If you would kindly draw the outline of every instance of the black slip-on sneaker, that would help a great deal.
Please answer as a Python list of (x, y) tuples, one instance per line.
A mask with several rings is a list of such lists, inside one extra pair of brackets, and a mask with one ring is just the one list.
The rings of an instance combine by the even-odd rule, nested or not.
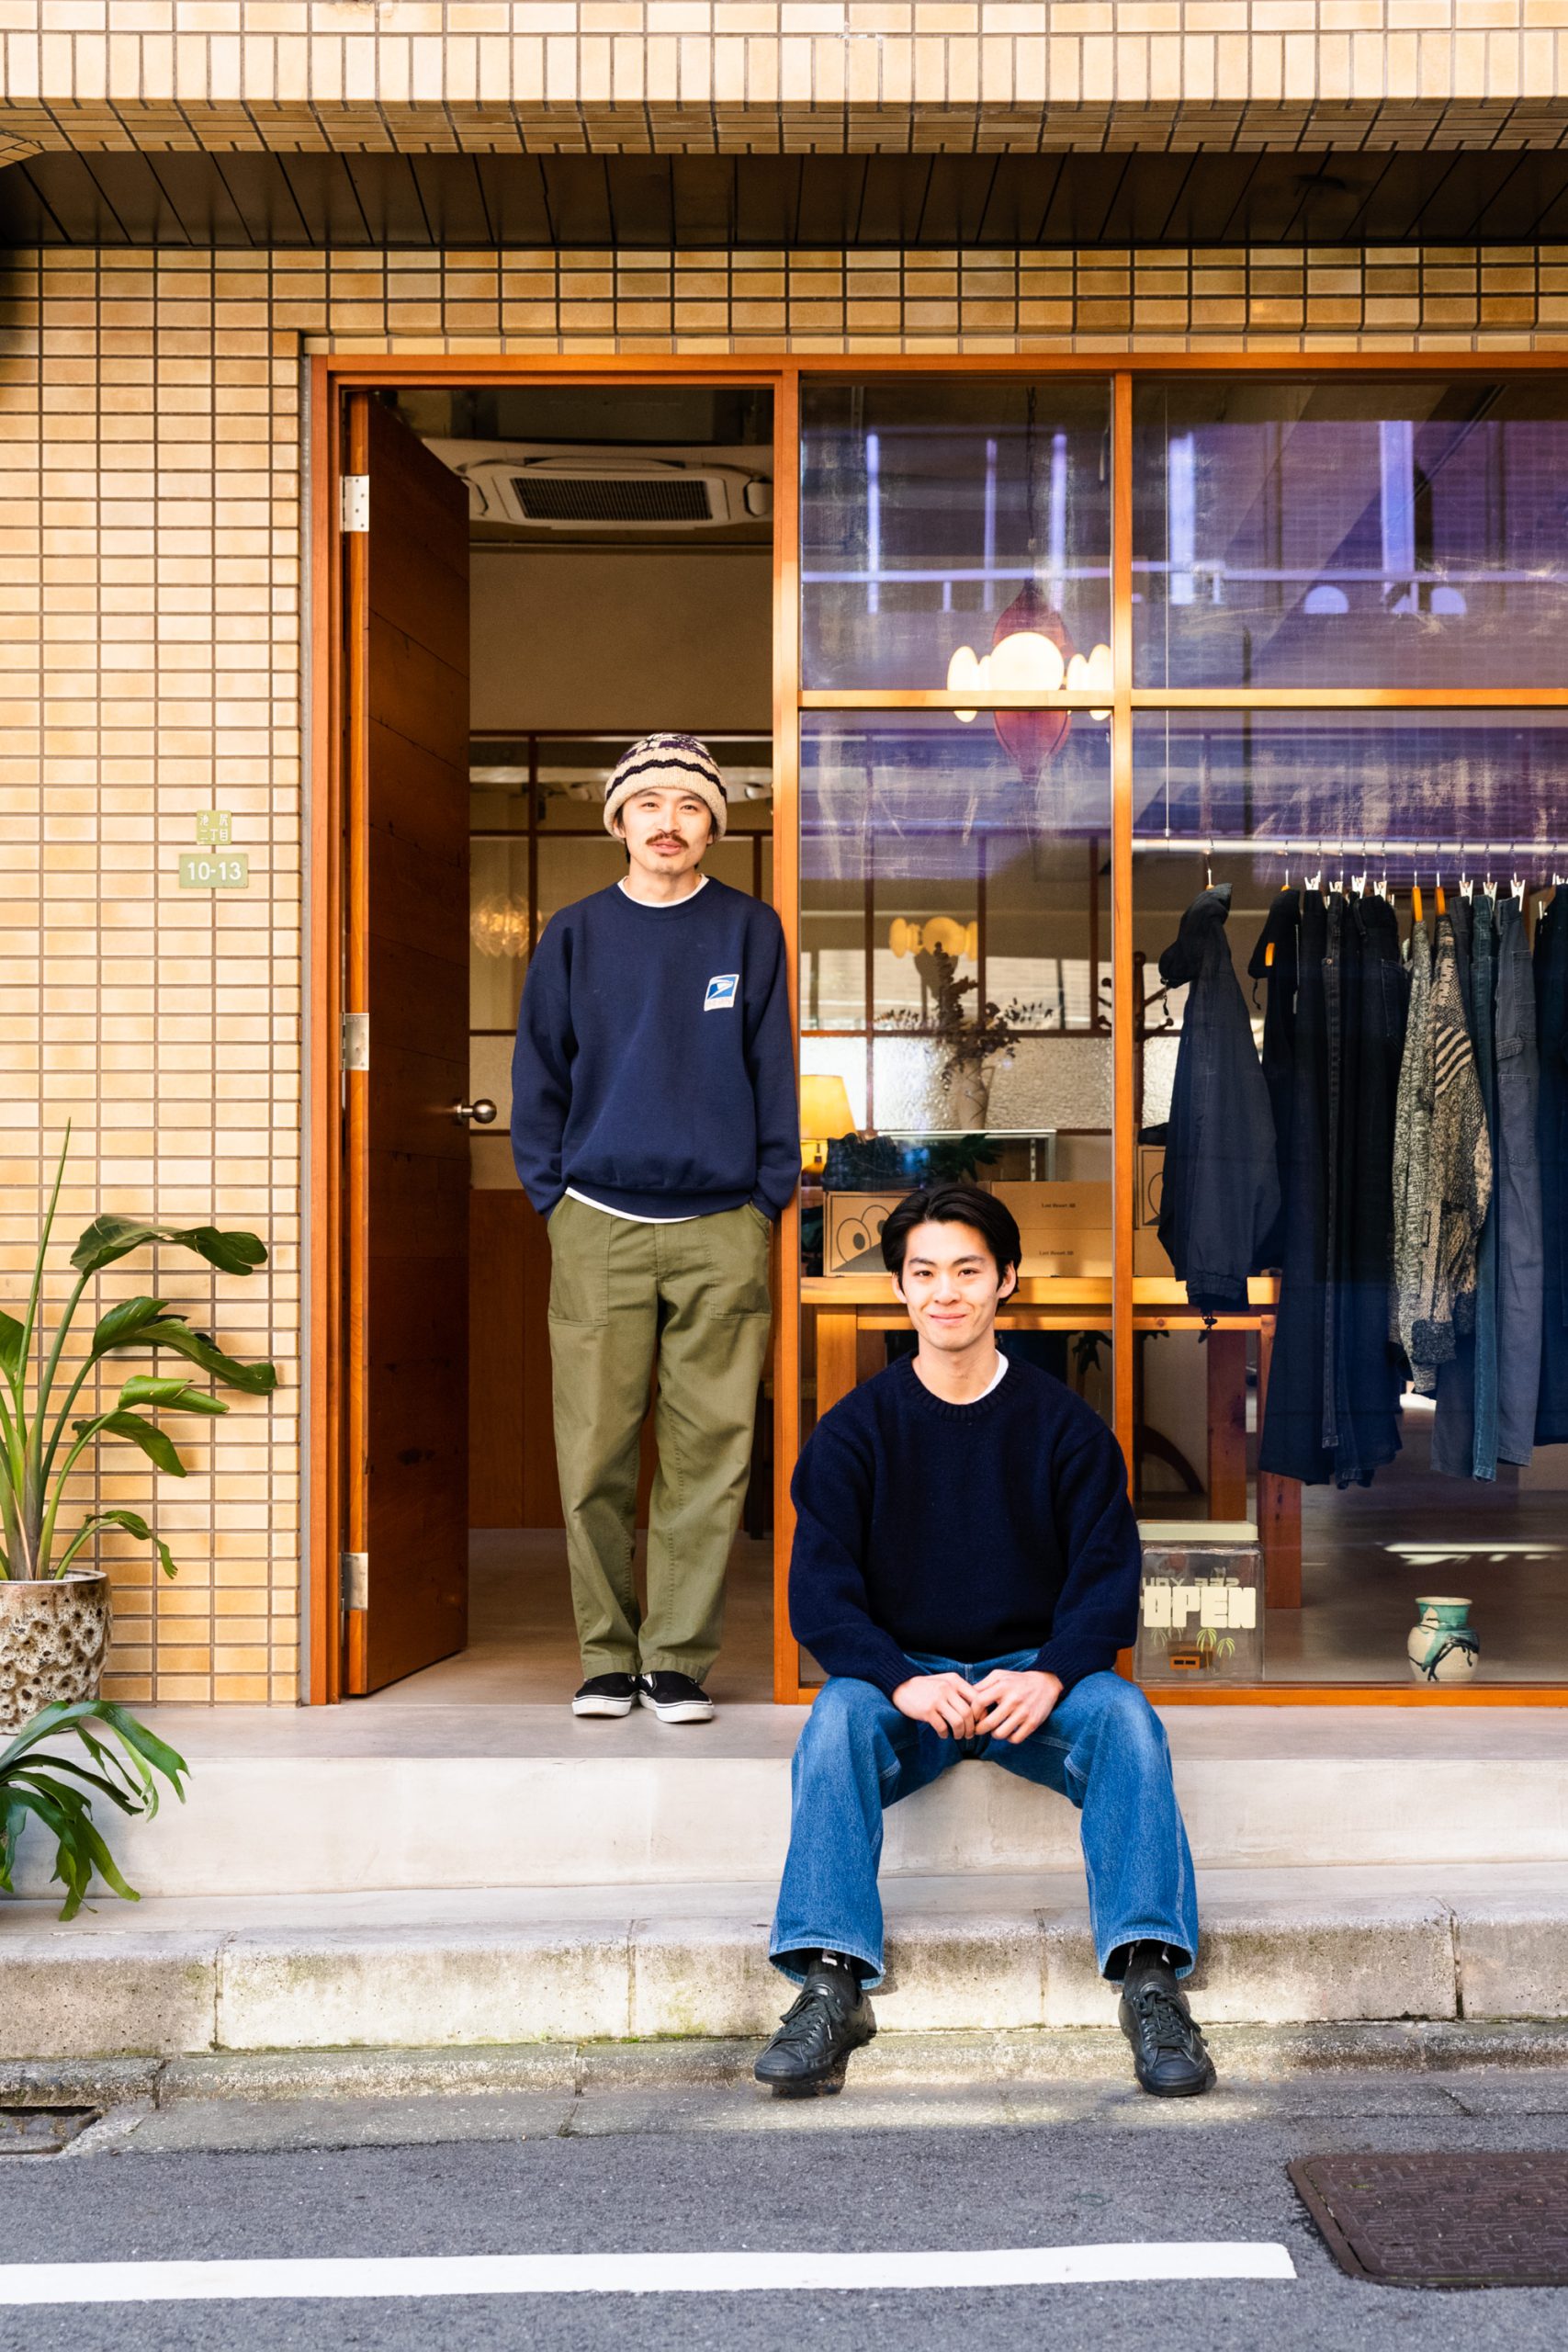
[(842, 2089), (849, 2055), (873, 2040), (876, 2028), (870, 1998), (846, 1969), (814, 1968), (807, 1973), (803, 1989), (754, 2064), (754, 2077), (781, 2097), (831, 2096)]
[(678, 1672), (662, 1671), (641, 1675), (636, 1687), (639, 1705), (652, 1709), (661, 1722), (671, 1724), (705, 1723), (714, 1719), (715, 1706), (700, 1684), (691, 1678)]
[(588, 1679), (573, 1696), (571, 1705), (574, 1715), (584, 1717), (624, 1717), (629, 1714), (637, 1696), (638, 1687), (636, 1678), (626, 1673), (607, 1673)]
[(1156, 2098), (1199, 2097), (1213, 2087), (1216, 2080), (1214, 2065), (1174, 1973), (1168, 1966), (1147, 1964), (1127, 1973), (1118, 2010), (1121, 2027), (1132, 2046), (1135, 2076), (1142, 2089)]

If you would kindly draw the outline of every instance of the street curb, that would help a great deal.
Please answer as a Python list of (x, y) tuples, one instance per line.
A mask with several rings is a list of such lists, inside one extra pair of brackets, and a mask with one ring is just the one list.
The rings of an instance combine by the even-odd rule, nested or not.
[[(695, 2040), (501, 2045), (485, 2048), (281, 2051), (141, 2059), (45, 2059), (0, 2061), (0, 2106), (152, 2104), (161, 2109), (189, 2101), (390, 2098), (527, 2092), (569, 2097), (640, 2090), (712, 2090), (750, 2080), (755, 2040)], [(1233, 2086), (1372, 2072), (1437, 2075), (1474, 2067), (1559, 2067), (1568, 2064), (1568, 2021), (1508, 2019), (1280, 2027), (1217, 2026), (1207, 2033), (1223, 2080)], [(989, 2085), (1056, 2081), (1126, 2083), (1129, 2061), (1121, 2031), (1113, 2027), (940, 2033), (883, 2032), (856, 2060), (857, 2081), (884, 2084)]]

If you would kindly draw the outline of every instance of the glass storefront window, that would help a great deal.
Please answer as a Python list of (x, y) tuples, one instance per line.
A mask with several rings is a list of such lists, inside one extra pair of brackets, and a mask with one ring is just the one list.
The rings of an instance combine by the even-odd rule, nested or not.
[[(1285, 363), (1277, 373), (963, 376), (802, 379), (798, 997), (803, 1099), (798, 1412), (786, 1444), (901, 1340), (877, 1252), (879, 1202), (950, 1170), (1054, 1195), (1055, 1261), (1037, 1253), (1009, 1329), (1049, 1343), (1127, 1444), (1152, 1586), (1134, 1670), (1164, 1694), (1243, 1685), (1535, 1684), (1568, 1676), (1562, 1607), (1568, 1548), (1555, 1534), (1568, 1487), (1568, 1327), (1562, 1240), (1568, 1207), (1568, 928), (1553, 947), (1556, 876), (1567, 876), (1568, 379), (1456, 365), (1339, 374)], [(1438, 1072), (1436, 1042), (1408, 1063), (1413, 934), (1449, 964), (1443, 1059), (1470, 1058), (1463, 1148), (1420, 1129), (1401, 1080)], [(1474, 1192), (1466, 1238), (1434, 1193), (1434, 1231), (1469, 1255), (1463, 1303), (1429, 1301), (1408, 1269), (1430, 1163), (1489, 1162), (1493, 1208)], [(1222, 892), (1232, 990), (1222, 1007), (1196, 965), (1158, 967), (1210, 886)], [(1161, 1209), (1206, 1199), (1215, 1261), (1173, 1264)], [(1063, 1235), (1060, 1194), (1077, 1185), (1084, 1220), (1132, 1211), (1129, 1255)], [(1210, 1159), (1182, 1189), (1194, 1091), (1208, 1085)], [(1127, 506), (1113, 498), (1112, 442), (1132, 451)], [(1111, 676), (1114, 643), (1131, 646), (1132, 677)], [(1531, 1075), (1527, 1012), (1543, 1026)], [(1506, 958), (1514, 1009), (1499, 1026)]]
[(1568, 603), (1568, 395), (1562, 381), (1537, 377), (1270, 379), (1247, 375), (1141, 383), (1134, 395), (1134, 680), (1145, 686), (1537, 685), (1557, 683)]
[[(1255, 1313), (1196, 1329), (1140, 1318), (1135, 1476), (1141, 1516), (1176, 1545), (1261, 1536), (1260, 1656), (1250, 1670), (1268, 1684), (1408, 1681), (1407, 1644), (1427, 1600), (1462, 1600), (1488, 1683), (1537, 1683), (1568, 1668), (1561, 1614), (1568, 1553), (1561, 1530), (1568, 1471), (1538, 1366), (1565, 1335), (1562, 1302), (1542, 1288), (1542, 1182), (1551, 1202), (1551, 1125), (1537, 1125), (1536, 997), (1550, 1018), (1540, 917), (1558, 869), (1568, 791), (1568, 710), (1145, 711), (1134, 719), (1135, 1097), (1141, 1154), (1160, 1183), (1185, 1050), (1189, 1090), (1213, 1044), (1219, 1000), (1189, 978), (1162, 987), (1159, 961), (1209, 884), (1230, 894), (1224, 937), (1239, 986), (1233, 1008), (1266, 1083), (1211, 1125), (1201, 1180), (1243, 1215), (1257, 1161), (1249, 1123), (1261, 1113), (1280, 1187), (1279, 1222), (1256, 1254)], [(1424, 941), (1450, 944), (1450, 1024), (1431, 1062), (1469, 1121), (1461, 1135), (1429, 1101), (1419, 1134), (1400, 1082), (1414, 1041), (1410, 955), (1418, 914)], [(1152, 1628), (1139, 1668), (1154, 1681), (1235, 1673), (1229, 1623), (1201, 1629), (1196, 1603), (1190, 1634)], [(1419, 1250), (1428, 1231), (1456, 1271), (1451, 1316)], [(1145, 1273), (1170, 1275), (1157, 1233), (1139, 1227)], [(1450, 1643), (1438, 1675), (1463, 1673), (1471, 1652)], [(1189, 1566), (1171, 1590), (1196, 1591)]]
[(1106, 382), (967, 379), (806, 385), (803, 391), (801, 466), (802, 682), (807, 688), (943, 686), (959, 649), (967, 647), (976, 663), (990, 654), (998, 624), (1021, 595), (1053, 616), (1064, 671), (1075, 651), (1086, 661), (1110, 643), (1110, 399)]
[(1109, 730), (1104, 721), (1078, 712), (1046, 775), (1027, 785), (987, 720), (967, 728), (948, 711), (887, 714), (808, 713), (802, 721), (800, 968), (803, 1072), (841, 1077), (859, 1134), (925, 1139), (1010, 1136), (1047, 1149), (1055, 1136), (1107, 1136), (1111, 1096), (1111, 1045), (1107, 1000), (1109, 911), (1102, 880), (1110, 822)]

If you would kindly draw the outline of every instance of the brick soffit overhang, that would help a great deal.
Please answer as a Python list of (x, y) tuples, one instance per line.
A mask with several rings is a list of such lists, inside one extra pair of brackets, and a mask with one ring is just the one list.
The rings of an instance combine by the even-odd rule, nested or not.
[(1568, 135), (1568, 0), (286, 0), (264, 8), (232, 0), (104, 0), (96, 11), (37, 0), (0, 15), (0, 160), (72, 149), (667, 154), (1287, 151), (1558, 147)]

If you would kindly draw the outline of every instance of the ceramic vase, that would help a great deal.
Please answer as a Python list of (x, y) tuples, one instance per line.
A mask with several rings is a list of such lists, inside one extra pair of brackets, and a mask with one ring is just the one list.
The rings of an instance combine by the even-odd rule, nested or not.
[(73, 1569), (57, 1580), (0, 1580), (0, 1737), (8, 1738), (22, 1729), (42, 1708), (53, 1702), (89, 1700), (98, 1697), (110, 1626), (110, 1590), (106, 1572)]
[(1479, 1639), (1467, 1622), (1472, 1600), (1455, 1597), (1417, 1597), (1418, 1618), (1407, 1639), (1407, 1652), (1413, 1675), (1419, 1682), (1451, 1683), (1470, 1680), (1475, 1674), (1479, 1661)]
[(964, 1132), (983, 1131), (987, 1125), (994, 1070), (994, 1066), (960, 1062), (953, 1066), (947, 1096), (953, 1128)]

